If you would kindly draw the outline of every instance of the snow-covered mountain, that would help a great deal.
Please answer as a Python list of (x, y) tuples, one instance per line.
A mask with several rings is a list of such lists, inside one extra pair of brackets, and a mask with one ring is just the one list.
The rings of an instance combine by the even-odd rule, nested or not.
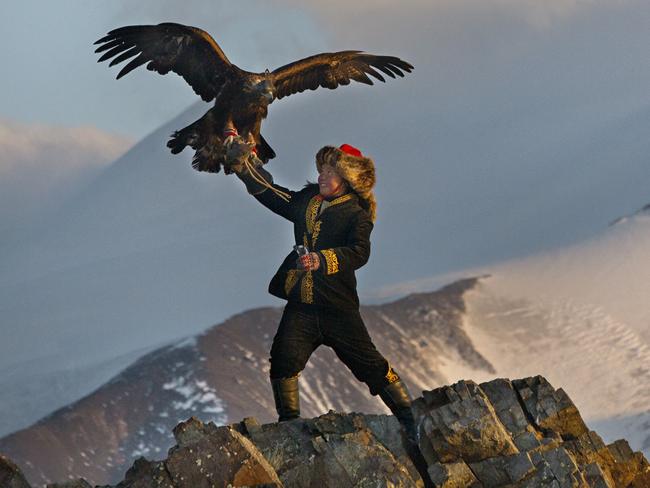
[[(563, 250), (498, 265), (488, 270), (492, 276), (466, 295), (467, 312), (465, 329), (477, 350), (492, 364), (499, 376), (525, 375), (532, 372), (545, 375), (556, 385), (560, 385), (573, 397), (586, 419), (607, 437), (624, 436), (637, 448), (650, 453), (650, 306), (650, 214), (645, 210), (610, 227), (601, 237)], [(490, 375), (478, 374), (478, 380)]]
[[(0, 434), (24, 427), (57, 408), (72, 402), (118, 372), (114, 359), (196, 333), (250, 307), (279, 304), (266, 293), (266, 283), (292, 243), (290, 226), (258, 205), (233, 176), (200, 174), (189, 168), (190, 152), (173, 157), (165, 146), (169, 133), (195, 119), (206, 107), (200, 103), (142, 140), (53, 215), (28, 231), (20, 241), (3, 243), (0, 265), (0, 305), (4, 338), (0, 345), (0, 369), (13, 372), (0, 378), (0, 388), (11, 402), (0, 402)], [(646, 202), (650, 144), (645, 136), (650, 114), (644, 110), (574, 129), (569, 140), (550, 117), (541, 117), (518, 129), (518, 143), (502, 145), (499, 133), (511, 127), (465, 127), (477, 134), (470, 146), (459, 127), (442, 125), (433, 133), (430, 145), (412, 143), (386, 129), (398, 119), (388, 120), (381, 114), (396, 113), (412, 94), (394, 84), (366, 90), (350, 87), (335, 96), (346, 105), (346, 117), (328, 106), (331, 94), (318, 92), (277, 105), (264, 133), (280, 156), (268, 166), (279, 182), (295, 189), (314, 176), (313, 154), (324, 143), (354, 142), (377, 159), (379, 207), (371, 260), (360, 272), (360, 293), (367, 304), (380, 289), (400, 281), (441, 274), (557, 246), (593, 235), (606, 223)], [(429, 114), (423, 113), (403, 122), (405, 133), (415, 133)], [(535, 156), (522, 159), (523, 142), (535, 134)], [(26, 391), (46, 395), (51, 401), (34, 403)], [(74, 389), (51, 380), (55, 370), (58, 378), (68, 377)]]
[[(542, 374), (572, 397), (590, 427), (610, 442), (624, 436), (634, 449), (650, 453), (650, 334), (646, 284), (650, 281), (650, 215), (644, 210), (605, 228), (600, 237), (563, 249), (464, 272), (482, 277), (460, 280), (436, 292), (418, 292), (387, 304), (362, 307), (362, 313), (374, 340), (417, 395), (422, 391), (462, 379), (482, 381), (500, 377)], [(251, 415), (265, 422), (274, 420), (272, 397), (267, 379), (270, 342), (280, 316), (280, 308), (262, 308), (243, 312), (195, 337), (150, 352), (91, 395), (51, 415), (31, 427), (0, 440), (0, 449), (19, 463), (34, 482), (82, 475), (98, 482), (114, 481), (135, 457), (161, 458), (173, 441), (168, 434), (175, 423), (192, 415), (221, 424)], [(385, 407), (339, 363), (331, 351), (323, 347), (314, 354), (301, 378), (303, 415), (312, 417), (333, 409), (344, 411), (383, 412)], [(422, 283), (399, 285), (421, 290), (426, 286)]]
[[(466, 371), (452, 367), (451, 378), (468, 377), (480, 382), (498, 376), (509, 377), (543, 374), (554, 384), (563, 387), (572, 397), (589, 423), (609, 438), (626, 437), (635, 448), (650, 452), (650, 273), (650, 206), (646, 205), (640, 211), (618, 219), (598, 236), (573, 246), (462, 272), (485, 277), (463, 297), (468, 311), (464, 316), (464, 331), (471, 339), (473, 346), (493, 367), (494, 371)], [(426, 289), (429, 284), (439, 282), (440, 276), (431, 279), (395, 285), (391, 290), (403, 292)]]
[[(258, 205), (234, 177), (196, 173), (189, 167), (190, 151), (173, 157), (164, 145), (170, 132), (196, 118), (206, 107), (200, 103), (138, 143), (57, 212), (23, 234), (27, 237), (5, 243), (0, 262), (0, 300), (5, 338), (0, 345), (0, 369), (13, 372), (0, 378), (0, 387), (10, 401), (0, 403), (0, 434), (13, 431), (80, 397), (120, 370), (113, 360), (194, 333), (250, 307), (279, 303), (266, 293), (266, 283), (290, 244), (290, 226)], [(436, 161), (436, 174), (449, 177), (450, 184), (440, 185), (423, 163), (431, 158), (425, 147), (399, 142), (377, 158), (379, 215), (373, 236), (373, 256), (360, 275), (360, 292), (365, 301), (378, 302), (376, 292), (395, 282), (448, 272), (583, 238), (631, 208), (631, 201), (645, 202), (648, 167), (645, 161), (647, 138), (639, 137), (649, 122), (649, 113), (643, 112), (587, 131), (554, 153), (567, 167), (541, 166), (536, 169), (536, 182), (552, 194), (521, 195), (517, 188), (530, 185), (530, 170), (512, 165), (515, 154), (504, 154), (504, 165), (494, 165), (494, 178), (461, 177), (458, 166), (466, 163), (470, 175), (477, 169), (467, 153), (461, 160)], [(336, 143), (340, 131), (358, 134), (354, 139), (372, 148), (383, 129), (377, 123), (363, 124), (363, 119), (373, 120), (375, 94), (351, 89), (338, 95), (356, 108), (344, 121), (334, 112), (312, 119), (329, 99), (321, 94), (274, 107), (274, 122), (265, 133), (281, 156), (269, 166), (279, 182), (298, 189), (313, 172), (313, 152), (324, 143)], [(51, 379), (55, 370), (75, 384), (72, 388)], [(290, 127), (312, 127), (296, 141)], [(30, 400), (35, 390), (51, 399), (47, 404)], [(615, 155), (626, 159), (625, 171), (618, 170)], [(579, 183), (578, 190), (565, 188), (569, 182)], [(400, 99), (386, 100), (389, 110)], [(536, 121), (540, 132), (549, 121)]]

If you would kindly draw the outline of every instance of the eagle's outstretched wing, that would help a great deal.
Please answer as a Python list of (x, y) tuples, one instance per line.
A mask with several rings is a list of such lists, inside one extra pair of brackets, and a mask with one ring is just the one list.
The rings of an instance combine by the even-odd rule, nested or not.
[(278, 68), (271, 73), (274, 81), (276, 98), (280, 98), (309, 89), (314, 90), (320, 87), (334, 89), (341, 85), (347, 85), (352, 80), (371, 85), (374, 84), (369, 75), (384, 83), (385, 79), (379, 71), (392, 78), (396, 76), (404, 77), (404, 72), (410, 72), (414, 69), (412, 65), (396, 57), (390, 56), (379, 56), (357, 51), (343, 51), (334, 53), (324, 53), (305, 58)]
[(206, 32), (197, 28), (174, 23), (164, 23), (157, 25), (144, 25), (126, 26), (112, 30), (104, 37), (94, 43), (100, 45), (95, 52), (104, 53), (97, 62), (101, 62), (113, 58), (109, 67), (133, 57), (122, 69), (117, 76), (117, 80), (142, 64), (149, 63), (146, 68), (166, 75), (170, 70), (183, 77), (186, 81), (203, 100), (210, 101), (215, 98), (226, 81), (240, 70), (230, 62), (214, 39)]

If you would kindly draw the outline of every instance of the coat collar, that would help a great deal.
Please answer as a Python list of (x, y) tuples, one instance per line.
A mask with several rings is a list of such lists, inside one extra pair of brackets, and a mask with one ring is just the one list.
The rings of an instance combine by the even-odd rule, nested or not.
[(313, 232), (314, 223), (319, 219), (332, 207), (351, 201), (355, 201), (358, 197), (352, 191), (330, 201), (328, 206), (319, 216), (319, 210), (324, 198), (318, 193), (311, 198), (307, 206), (305, 218), (306, 218), (306, 225), (309, 233)]

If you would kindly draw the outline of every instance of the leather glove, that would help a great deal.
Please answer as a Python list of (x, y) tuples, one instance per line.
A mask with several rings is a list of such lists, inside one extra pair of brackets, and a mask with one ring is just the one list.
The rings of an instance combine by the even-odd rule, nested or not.
[(245, 161), (249, 160), (253, 157), (257, 159), (255, 155), (251, 152), (254, 146), (254, 143), (248, 143), (240, 136), (229, 136), (224, 144), (226, 149), (225, 166), (232, 170), (235, 173), (240, 174), (246, 171)]

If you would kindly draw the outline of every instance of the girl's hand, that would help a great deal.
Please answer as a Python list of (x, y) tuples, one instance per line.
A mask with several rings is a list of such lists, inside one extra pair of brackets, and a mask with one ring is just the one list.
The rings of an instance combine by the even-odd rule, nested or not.
[(314, 271), (320, 268), (320, 259), (318, 254), (314, 252), (310, 252), (310, 253), (300, 257), (297, 261), (297, 267), (302, 270), (309, 271)]

